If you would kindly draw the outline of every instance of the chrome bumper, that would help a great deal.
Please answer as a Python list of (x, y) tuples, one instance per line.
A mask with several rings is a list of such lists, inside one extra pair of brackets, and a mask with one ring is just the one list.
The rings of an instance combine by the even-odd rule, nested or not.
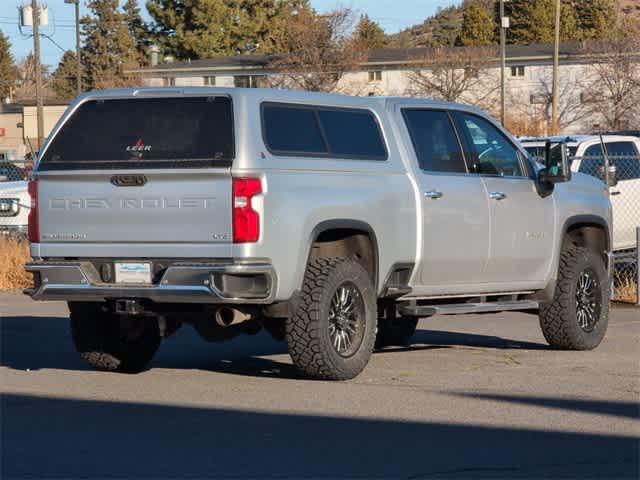
[[(276, 275), (272, 266), (265, 263), (192, 263), (186, 262), (174, 263), (167, 268), (159, 282), (149, 285), (104, 283), (91, 262), (32, 262), (25, 265), (26, 271), (36, 273), (36, 287), (23, 292), (36, 300), (84, 301), (103, 301), (107, 299), (146, 299), (161, 303), (215, 303), (238, 304), (264, 304), (273, 303), (276, 287)], [(238, 285), (246, 284), (248, 280), (254, 287), (247, 289), (237, 289)]]

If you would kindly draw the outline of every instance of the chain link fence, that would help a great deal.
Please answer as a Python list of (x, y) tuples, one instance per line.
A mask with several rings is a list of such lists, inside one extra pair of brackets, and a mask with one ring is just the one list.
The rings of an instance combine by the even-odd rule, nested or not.
[(27, 188), (27, 182), (33, 163), (29, 160), (17, 160), (0, 159), (0, 237), (10, 237), (25, 238), (27, 231), (28, 219), (28, 215), (30, 208), (30, 200)]
[(572, 158), (572, 169), (595, 177), (610, 185), (609, 193), (613, 211), (613, 231), (614, 273), (613, 296), (614, 300), (640, 304), (640, 278), (638, 270), (638, 260), (640, 237), (640, 157), (629, 155), (605, 155), (576, 157)]

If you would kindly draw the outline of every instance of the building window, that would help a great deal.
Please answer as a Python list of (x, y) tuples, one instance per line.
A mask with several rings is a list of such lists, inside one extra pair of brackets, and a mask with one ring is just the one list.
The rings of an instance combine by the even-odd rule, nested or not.
[(382, 71), (378, 71), (380, 70), (376, 71), (369, 71), (368, 74), (369, 78), (369, 82), (381, 81), (382, 79)]
[(549, 101), (550, 103), (550, 96), (546, 94), (536, 93), (538, 94), (531, 94), (530, 97), (530, 104), (535, 105), (546, 105)]
[(163, 85), (166, 86), (175, 86), (175, 77), (164, 77), (163, 80)]
[(241, 75), (234, 77), (234, 83), (235, 87), (240, 88), (260, 88), (266, 85), (266, 75)]
[(524, 77), (525, 75), (525, 66), (512, 66), (511, 69), (511, 77)]
[(205, 87), (206, 86), (215, 86), (216, 84), (216, 77), (214, 76), (206, 76), (204, 77), (203, 78)]

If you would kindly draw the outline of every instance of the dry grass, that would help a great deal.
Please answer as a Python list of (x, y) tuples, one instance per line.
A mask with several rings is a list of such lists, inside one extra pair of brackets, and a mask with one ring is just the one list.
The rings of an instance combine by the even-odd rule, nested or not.
[(24, 264), (30, 259), (28, 242), (21, 240), (0, 238), (0, 289), (12, 289), (25, 288), (32, 285), (32, 276), (24, 270)]
[(615, 284), (614, 300), (619, 302), (630, 303), (636, 304), (638, 300), (637, 293), (637, 285), (635, 280), (630, 274), (629, 276), (618, 278)]

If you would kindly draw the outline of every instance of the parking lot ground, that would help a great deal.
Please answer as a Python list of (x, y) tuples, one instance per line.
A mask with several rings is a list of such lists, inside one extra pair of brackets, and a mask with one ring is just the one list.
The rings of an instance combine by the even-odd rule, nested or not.
[(535, 316), (515, 313), (423, 318), (411, 346), (376, 353), (364, 373), (352, 382), (334, 383), (304, 380), (294, 371), (284, 345), (263, 334), (222, 344), (206, 344), (188, 326), (166, 341), (148, 371), (133, 376), (90, 371), (73, 352), (64, 303), (36, 303), (19, 294), (0, 294), (1, 349), (0, 388), (2, 392), (0, 477), (5, 478), (409, 478), (533, 478), (548, 477), (593, 478), (638, 478), (640, 474), (640, 310), (630, 307), (613, 309), (607, 336), (599, 348), (591, 352), (551, 351), (545, 344)]

